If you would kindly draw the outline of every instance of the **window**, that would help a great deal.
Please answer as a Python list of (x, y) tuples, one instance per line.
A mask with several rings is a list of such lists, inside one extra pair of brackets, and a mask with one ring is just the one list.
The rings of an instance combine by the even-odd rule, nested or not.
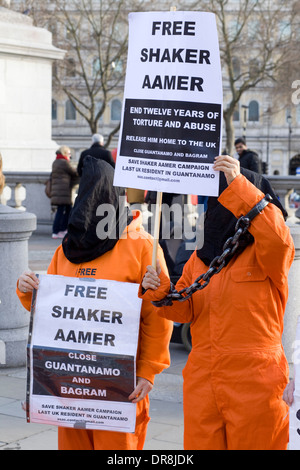
[(75, 60), (71, 58), (67, 59), (66, 71), (66, 75), (69, 77), (75, 77), (76, 75), (76, 67)]
[(66, 26), (65, 35), (66, 33), (66, 38), (67, 40), (71, 40), (73, 36), (73, 32), (71, 28), (71, 27)]
[(52, 101), (52, 120), (57, 120), (57, 103), (53, 98)]
[(291, 114), (291, 110), (288, 106), (288, 108), (286, 108), (286, 124), (287, 122), (290, 126), (292, 119)]
[(233, 72), (235, 80), (236, 79), (239, 77), (240, 73), (240, 62), (238, 58), (237, 57), (233, 57), (232, 62)]
[(95, 58), (93, 61), (93, 77), (95, 77), (99, 74), (100, 70), (101, 66), (100, 68), (100, 60), (99, 58)]
[(254, 122), (260, 121), (259, 120), (259, 104), (258, 102), (253, 100), (249, 104), (249, 113), (248, 120)]
[(48, 24), (48, 30), (52, 33), (52, 37), (53, 41), (56, 41), (57, 39), (57, 25), (56, 21), (52, 20), (50, 20)]
[(290, 22), (286, 20), (283, 20), (279, 22), (279, 40), (280, 40), (284, 41), (289, 40), (292, 31)]
[[(100, 111), (102, 106), (102, 102), (101, 101), (97, 101), (95, 104), (95, 117), (99, 111)], [(99, 121), (103, 120), (103, 114), (102, 114), (99, 119)]]
[(249, 39), (256, 40), (259, 35), (260, 28), (260, 24), (258, 20), (250, 20), (248, 23), (248, 35)]
[(238, 104), (235, 108), (233, 115), (233, 121), (237, 122), (240, 121), (240, 115), (239, 106)]
[(249, 74), (251, 78), (256, 78), (259, 73), (260, 68), (259, 67), (259, 61), (256, 59), (251, 59), (249, 65)]
[(296, 115), (297, 123), (300, 123), (300, 104), (298, 104), (296, 108)]
[(116, 62), (112, 62), (112, 66), (114, 74), (118, 75), (122, 74), (123, 70), (123, 64), (122, 60), (118, 59)]
[(111, 120), (114, 121), (119, 121), (121, 118), (121, 110), (122, 108), (121, 101), (117, 99), (116, 99), (112, 101), (111, 106)]
[(238, 33), (240, 26), (238, 21), (236, 20), (232, 20), (229, 22), (228, 29), (228, 36), (230, 40), (233, 40), (236, 36)]
[(65, 119), (68, 120), (76, 120), (76, 110), (73, 104), (70, 100), (68, 100), (65, 105)]
[(57, 77), (58, 72), (57, 65), (57, 61), (53, 61), (52, 66), (52, 77)]

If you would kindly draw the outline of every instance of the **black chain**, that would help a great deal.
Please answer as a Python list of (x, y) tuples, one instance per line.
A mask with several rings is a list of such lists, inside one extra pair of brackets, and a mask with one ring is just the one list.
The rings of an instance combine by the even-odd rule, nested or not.
[(208, 270), (197, 278), (192, 285), (179, 291), (176, 290), (174, 284), (171, 282), (170, 292), (166, 297), (159, 301), (154, 301), (151, 303), (157, 307), (167, 306), (171, 306), (174, 301), (184, 301), (188, 299), (196, 292), (205, 288), (209, 283), (212, 277), (220, 272), (226, 264), (227, 259), (235, 254), (239, 246), (239, 238), (248, 230), (251, 221), (257, 215), (271, 202), (272, 198), (268, 193), (248, 214), (239, 218), (235, 227), (235, 233), (232, 237), (228, 238), (223, 247), (223, 253), (219, 256), (215, 257), (210, 264)]

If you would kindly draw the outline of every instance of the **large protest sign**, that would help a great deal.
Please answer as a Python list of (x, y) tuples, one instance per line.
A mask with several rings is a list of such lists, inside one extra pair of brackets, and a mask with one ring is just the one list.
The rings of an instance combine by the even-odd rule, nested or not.
[(294, 400), (290, 409), (290, 421), (289, 444), (289, 450), (300, 450), (300, 316), (298, 316), (296, 331), (296, 338), (294, 344), (294, 352), (293, 356), (294, 368), (294, 375), (295, 385)]
[(219, 175), (212, 168), (215, 156), (220, 154), (222, 119), (222, 81), (218, 38), (215, 17), (211, 12), (165, 12), (133, 13), (129, 15), (129, 43), (122, 118), (114, 184), (118, 186), (184, 194), (218, 195)]
[(141, 301), (138, 297), (138, 285), (124, 282), (49, 275), (43, 275), (33, 299), (28, 348), (27, 411), (27, 421), (77, 428), (111, 430), (126, 432), (135, 432), (136, 405), (129, 402), (128, 397), (135, 388), (135, 366), (139, 327)]

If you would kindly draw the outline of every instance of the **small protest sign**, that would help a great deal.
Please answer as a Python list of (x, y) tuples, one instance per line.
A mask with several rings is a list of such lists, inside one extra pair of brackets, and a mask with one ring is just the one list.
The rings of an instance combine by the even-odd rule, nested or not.
[(129, 402), (128, 397), (135, 388), (136, 355), (139, 329), (141, 302), (137, 295), (138, 289), (137, 284), (87, 278), (71, 278), (63, 276), (41, 275), (39, 289), (35, 292), (32, 307), (28, 349), (27, 412), (27, 421), (77, 428), (111, 430), (126, 432), (134, 432), (135, 427), (136, 405)]

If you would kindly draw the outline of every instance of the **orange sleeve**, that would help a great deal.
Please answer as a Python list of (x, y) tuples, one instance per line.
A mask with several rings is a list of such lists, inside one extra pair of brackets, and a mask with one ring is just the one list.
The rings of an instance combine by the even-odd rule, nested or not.
[[(249, 232), (253, 235), (256, 251), (256, 257), (260, 267), (279, 289), (286, 284), (287, 280), (288, 272), (293, 260), (295, 251), (294, 244), (289, 229), (284, 220), (282, 213), (278, 207), (270, 203), (250, 222)], [(246, 215), (265, 195), (241, 174), (223, 191), (218, 201), (238, 218), (242, 215)]]
[[(29, 311), (31, 310), (32, 294), (31, 292), (24, 293), (19, 290), (18, 286), (18, 282), (17, 280), (16, 293), (17, 295), (24, 308)], [(58, 249), (57, 249), (52, 259), (47, 271), (47, 274), (55, 274), (57, 273), (56, 269), (57, 261), (57, 255)]]
[[(174, 301), (172, 306), (155, 307), (157, 314), (160, 316), (173, 321), (181, 323), (190, 323), (193, 318), (193, 303), (191, 298), (182, 302)], [(155, 290), (149, 289), (144, 293), (141, 284), (139, 290), (139, 295), (142, 299), (146, 299), (152, 301), (162, 300), (170, 291), (170, 280), (162, 270), (160, 276), (161, 283), (159, 288)], [(176, 285), (176, 290), (179, 291), (184, 288), (190, 286), (194, 281), (192, 274), (192, 269), (196, 254), (195, 251), (187, 262), (184, 267), (182, 275)]]
[(16, 293), (21, 303), (25, 309), (29, 311), (31, 310), (31, 306), (32, 294), (31, 292), (24, 293), (19, 290), (18, 285), (18, 280), (17, 282)]
[(59, 246), (56, 250), (49, 265), (47, 270), (47, 274), (55, 275), (58, 274), (57, 270), (58, 254), (61, 247)]
[[(141, 313), (140, 333), (137, 357), (137, 366), (136, 375), (148, 380), (153, 384), (155, 376), (171, 365), (170, 364), (169, 344), (173, 329), (173, 323), (163, 318), (159, 317), (156, 313), (156, 309), (149, 300), (143, 299)], [(145, 244), (145, 249), (141, 267), (141, 279), (146, 269), (147, 265), (150, 265), (152, 261), (152, 244), (148, 240)], [(158, 258), (166, 277), (168, 273), (162, 250), (159, 247), (158, 254)]]

